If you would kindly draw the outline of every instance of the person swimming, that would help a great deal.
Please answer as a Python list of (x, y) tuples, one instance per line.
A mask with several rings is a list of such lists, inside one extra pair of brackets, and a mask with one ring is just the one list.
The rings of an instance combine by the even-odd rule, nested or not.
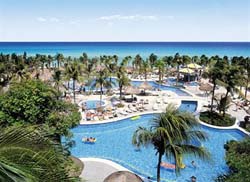
[(197, 166), (195, 162), (196, 161), (192, 161), (191, 163), (194, 168), (198, 167)]

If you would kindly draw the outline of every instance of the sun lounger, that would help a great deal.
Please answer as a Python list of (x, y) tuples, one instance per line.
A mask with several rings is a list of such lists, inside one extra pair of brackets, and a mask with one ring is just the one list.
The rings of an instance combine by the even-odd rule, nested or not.
[(161, 103), (161, 99), (159, 98), (157, 98), (156, 103), (160, 104)]
[(163, 102), (164, 104), (168, 104), (168, 99), (166, 98), (164, 98)]
[(118, 113), (124, 116), (125, 116), (129, 113), (123, 112), (125, 111), (121, 111)]
[(158, 110), (159, 109), (157, 104), (154, 104), (152, 108), (154, 111)]

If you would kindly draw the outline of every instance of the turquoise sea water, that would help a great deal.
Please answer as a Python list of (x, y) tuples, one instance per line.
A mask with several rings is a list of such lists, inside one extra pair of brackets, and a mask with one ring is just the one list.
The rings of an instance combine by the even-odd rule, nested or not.
[(204, 54), (208, 56), (217, 55), (222, 56), (226, 55), (230, 57), (235, 56), (250, 56), (250, 42), (234, 42), (236, 43), (228, 42), (186, 42), (0, 42), (0, 53), (14, 53), (22, 54), (25, 50), (29, 55), (33, 55), (37, 53), (42, 54), (49, 54), (54, 55), (57, 53), (62, 53), (66, 56), (73, 56), (78, 57), (85, 51), (90, 57), (104, 55), (111, 55), (116, 54), (121, 58), (128, 55), (134, 56), (139, 53), (144, 58), (148, 57), (152, 52), (159, 56), (172, 55), (178, 52), (183, 55), (186, 54), (191, 56), (196, 55), (200, 56), (200, 55)]

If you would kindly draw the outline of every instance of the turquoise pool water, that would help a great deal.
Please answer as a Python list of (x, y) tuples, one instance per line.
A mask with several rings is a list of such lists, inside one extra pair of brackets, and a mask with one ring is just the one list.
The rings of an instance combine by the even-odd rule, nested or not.
[(87, 107), (87, 109), (96, 109), (98, 105), (99, 105), (103, 106), (104, 104), (103, 100), (101, 103), (100, 100), (89, 100), (85, 102)]
[[(184, 91), (179, 88), (172, 86), (161, 85), (153, 81), (148, 81), (148, 82), (152, 87), (156, 89), (172, 91), (176, 93), (177, 95), (182, 96), (190, 96), (190, 94), (188, 94), (188, 93)], [(96, 88), (93, 88), (94, 82), (93, 80), (92, 82), (88, 84), (90, 85), (85, 86), (85, 90), (87, 91), (91, 90), (95, 90)], [(143, 81), (131, 81), (131, 84), (135, 86), (139, 86), (142, 82), (145, 82)], [(113, 83), (113, 88), (118, 88), (118, 84), (116, 79), (114, 78), (110, 79), (112, 80), (114, 84)], [(72, 90), (73, 85), (70, 81), (70, 87)], [(81, 87), (77, 86), (76, 85), (76, 89), (78, 89)], [(103, 89), (104, 91), (107, 89)], [(100, 90), (100, 89), (96, 89), (98, 90)]]
[[(143, 115), (137, 120), (125, 119), (112, 123), (93, 125), (80, 125), (72, 130), (74, 135), (73, 140), (75, 141), (75, 145), (71, 150), (72, 155), (79, 157), (92, 157), (108, 159), (118, 163), (127, 168), (143, 176), (150, 176), (154, 178), (156, 174), (157, 156), (155, 155), (155, 151), (152, 146), (146, 148), (142, 148), (139, 152), (131, 143), (133, 132), (140, 126), (148, 127), (150, 121), (156, 115), (150, 114)], [(209, 140), (201, 144), (209, 149), (212, 155), (212, 162), (205, 162), (193, 156), (186, 156), (182, 159), (186, 165), (186, 168), (182, 170), (180, 176), (176, 176), (174, 172), (169, 170), (161, 169), (161, 173), (162, 181), (177, 181), (179, 182), (188, 181), (192, 175), (197, 176), (197, 181), (204, 182), (211, 182), (218, 174), (227, 172), (228, 168), (224, 160), (225, 152), (223, 145), (229, 140), (241, 140), (245, 135), (237, 130), (222, 130), (214, 129), (203, 126), (200, 129), (208, 134)], [(188, 101), (184, 101), (180, 109), (192, 112), (194, 112), (197, 106), (197, 103)], [(85, 136), (91, 136), (97, 138), (97, 142), (92, 145), (85, 144), (80, 140)], [(197, 168), (192, 167), (191, 162), (193, 160), (197, 163)], [(164, 157), (162, 161), (171, 162)], [(190, 106), (186, 107), (188, 103)]]
[[(149, 84), (154, 88), (162, 90), (166, 90), (174, 92), (178, 95), (181, 96), (190, 96), (190, 94), (188, 94), (188, 93), (184, 91), (179, 88), (171, 86), (162, 85), (157, 83), (153, 81), (148, 81)], [(145, 82), (143, 81), (131, 81), (131, 84), (135, 86), (139, 86), (142, 82)]]

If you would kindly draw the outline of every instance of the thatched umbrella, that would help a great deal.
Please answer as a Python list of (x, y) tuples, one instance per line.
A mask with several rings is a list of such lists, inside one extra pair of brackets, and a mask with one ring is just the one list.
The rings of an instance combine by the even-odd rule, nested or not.
[(139, 89), (148, 90), (152, 90), (153, 87), (146, 81), (144, 81), (139, 87)]
[(131, 95), (135, 94), (138, 94), (139, 93), (139, 89), (137, 87), (131, 86), (129, 86), (125, 88), (125, 93), (128, 94), (133, 94)]
[(201, 83), (200, 87), (198, 88), (202, 91), (205, 91), (205, 96), (208, 96), (207, 92), (211, 92), (213, 90), (213, 86), (208, 83)]
[(137, 87), (133, 86), (129, 86), (125, 88), (125, 93), (127, 94), (131, 94), (132, 99), (134, 94), (139, 94), (140, 91)]
[(105, 178), (103, 182), (143, 182), (143, 180), (137, 175), (128, 171), (119, 171), (112, 173), (112, 174)]

